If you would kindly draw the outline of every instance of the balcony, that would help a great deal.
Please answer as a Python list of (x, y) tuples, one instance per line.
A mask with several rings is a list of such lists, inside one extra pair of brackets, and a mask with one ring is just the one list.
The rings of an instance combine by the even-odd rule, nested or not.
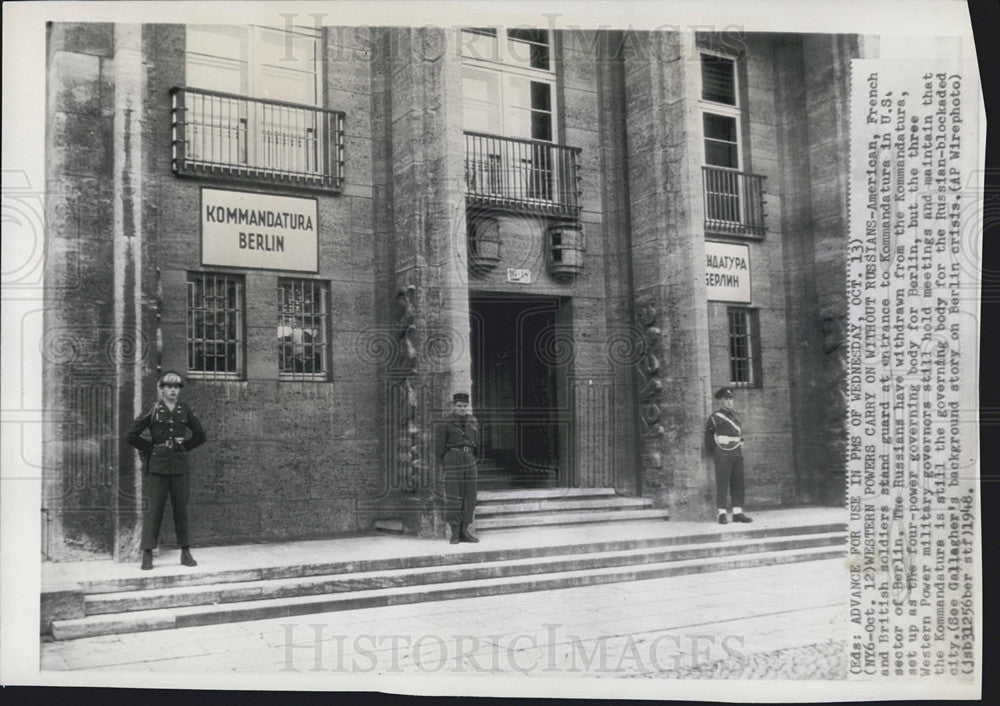
[(543, 141), (512, 138), (473, 132), (465, 132), (465, 176), (468, 204), (503, 211), (551, 216), (557, 218), (578, 220), (580, 212), (579, 199), (579, 148), (567, 147)]
[(766, 232), (763, 196), (763, 186), (764, 176), (722, 167), (702, 166), (705, 216), (705, 232), (720, 235), (763, 238)]
[(329, 191), (340, 191), (344, 170), (344, 113), (315, 107), (190, 88), (173, 88), (172, 93), (172, 161), (174, 172), (179, 175), (263, 182)]

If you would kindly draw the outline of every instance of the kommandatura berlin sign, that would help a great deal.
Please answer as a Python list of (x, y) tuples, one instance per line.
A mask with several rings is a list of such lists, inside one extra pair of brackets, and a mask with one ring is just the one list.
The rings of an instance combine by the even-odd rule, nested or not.
[(711, 301), (718, 301), (742, 303), (751, 303), (750, 264), (749, 247), (744, 245), (706, 241), (706, 277), (707, 299)]
[(201, 188), (201, 249), (203, 265), (291, 271), (318, 272), (318, 219), (316, 199), (237, 191)]

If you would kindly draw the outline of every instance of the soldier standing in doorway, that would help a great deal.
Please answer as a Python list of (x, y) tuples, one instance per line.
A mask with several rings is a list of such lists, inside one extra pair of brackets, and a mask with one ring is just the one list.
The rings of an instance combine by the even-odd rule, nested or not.
[(706, 423), (706, 442), (711, 450), (715, 471), (717, 494), (718, 524), (727, 524), (727, 505), (730, 498), (732, 502), (733, 522), (750, 523), (752, 519), (743, 514), (743, 508), (745, 489), (744, 466), (741, 448), (743, 441), (742, 422), (733, 408), (734, 398), (732, 390), (727, 387), (721, 387), (713, 396), (721, 401), (721, 408), (712, 413)]
[(470, 407), (468, 393), (454, 393), (453, 398), (453, 409), (449, 416), (438, 425), (436, 432), (436, 454), (443, 471), (445, 487), (445, 517), (451, 529), (450, 543), (467, 542), (478, 542), (479, 538), (471, 532), (477, 496), (477, 474), (475, 453), (478, 442), (478, 423)]
[[(141, 453), (144, 460), (144, 482), (147, 504), (143, 519), (141, 543), (142, 555), (141, 570), (153, 569), (152, 551), (157, 542), (167, 496), (170, 496), (177, 542), (181, 547), (181, 563), (190, 567), (197, 565), (190, 552), (187, 510), (190, 487), (187, 453), (206, 441), (206, 434), (201, 424), (188, 405), (177, 400), (184, 382), (178, 372), (166, 371), (158, 381), (159, 399), (149, 412), (134, 421), (125, 436), (125, 441)], [(150, 435), (150, 441), (141, 435), (146, 429)]]

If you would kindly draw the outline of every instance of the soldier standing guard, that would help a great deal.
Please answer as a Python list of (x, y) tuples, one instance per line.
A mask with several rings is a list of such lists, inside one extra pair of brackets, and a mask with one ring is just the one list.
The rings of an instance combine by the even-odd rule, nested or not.
[(733, 407), (733, 392), (729, 387), (722, 387), (713, 396), (722, 401), (722, 408), (714, 412), (708, 419), (706, 425), (706, 442), (712, 450), (717, 490), (718, 524), (727, 524), (727, 496), (731, 496), (733, 507), (733, 522), (750, 523), (752, 519), (743, 514), (742, 507), (744, 500), (745, 488), (744, 467), (741, 447), (743, 442), (742, 423)]
[[(184, 381), (178, 373), (167, 370), (160, 378), (158, 385), (160, 399), (149, 412), (134, 421), (125, 436), (125, 442), (139, 450), (144, 460), (144, 485), (146, 489), (147, 508), (144, 514), (141, 540), (142, 558), (141, 570), (152, 569), (152, 549), (157, 544), (160, 527), (167, 497), (170, 496), (177, 542), (181, 547), (181, 564), (192, 567), (197, 565), (190, 552), (187, 516), (187, 506), (190, 488), (187, 453), (206, 441), (204, 429), (188, 405), (177, 400)], [(151, 441), (141, 437), (143, 430), (149, 430)], [(185, 438), (189, 429), (192, 436)]]
[(445, 517), (451, 528), (450, 543), (456, 544), (460, 541), (477, 543), (480, 539), (472, 533), (470, 528), (473, 521), (477, 495), (477, 474), (475, 452), (478, 442), (478, 423), (469, 407), (469, 394), (456, 392), (453, 396), (453, 411), (436, 429), (436, 454), (442, 467), (445, 484)]

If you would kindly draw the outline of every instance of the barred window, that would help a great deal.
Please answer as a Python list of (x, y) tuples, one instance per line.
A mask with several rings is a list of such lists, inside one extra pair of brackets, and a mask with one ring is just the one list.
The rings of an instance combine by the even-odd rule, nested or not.
[(244, 334), (244, 281), (242, 276), (234, 275), (196, 272), (188, 274), (187, 289), (187, 347), (189, 376), (195, 378), (238, 380), (243, 379), (245, 369)]
[(745, 308), (731, 307), (727, 309), (730, 367), (730, 381), (733, 386), (744, 387), (761, 387), (759, 330), (757, 310)]
[(278, 286), (278, 322), (277, 333), (279, 348), (279, 374), (282, 379), (327, 381), (329, 371), (328, 318), (328, 285), (323, 282), (305, 279), (280, 279)]

